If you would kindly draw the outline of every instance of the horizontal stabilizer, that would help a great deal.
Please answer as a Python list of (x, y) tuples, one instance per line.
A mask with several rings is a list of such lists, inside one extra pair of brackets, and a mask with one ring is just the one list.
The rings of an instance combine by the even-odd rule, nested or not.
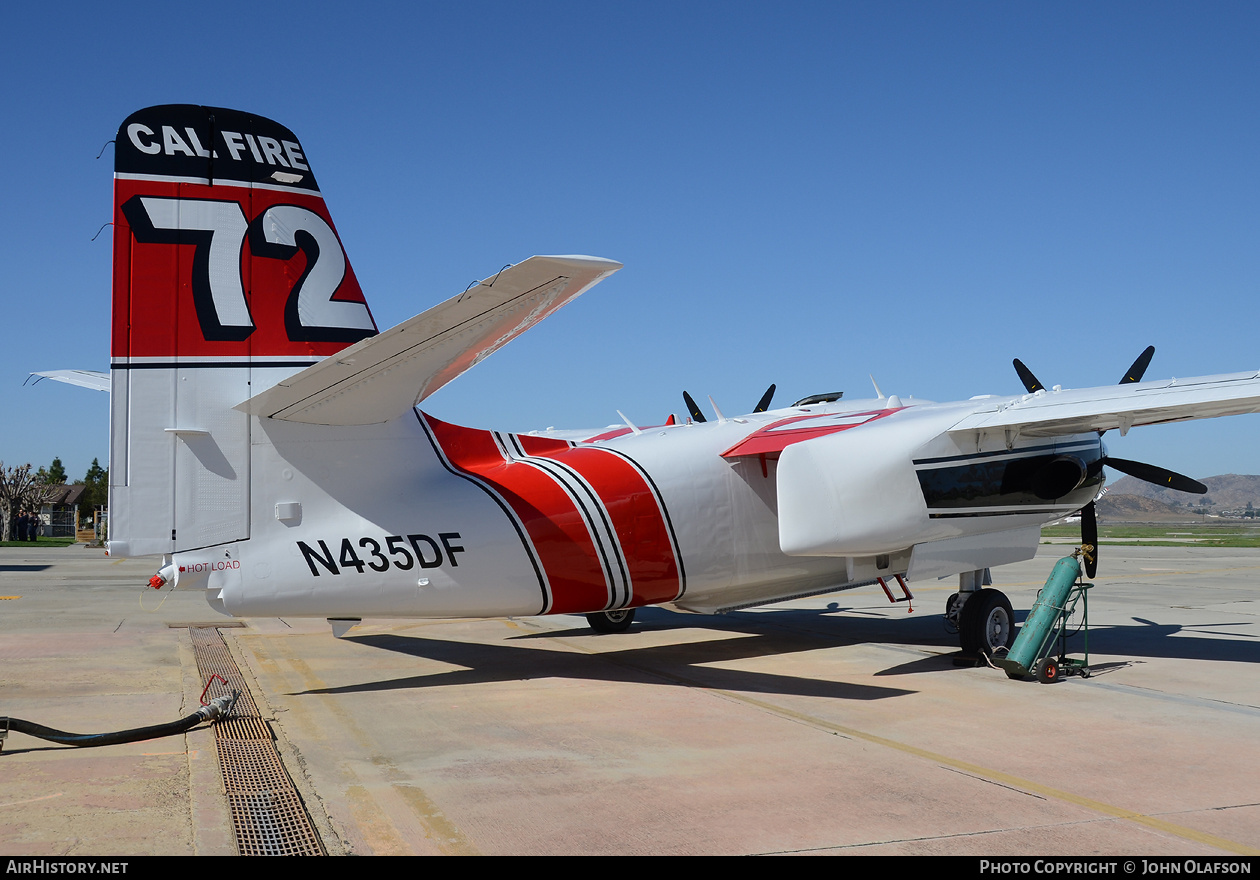
[(48, 379), (100, 391), (110, 392), (110, 378), (108, 374), (93, 371), (73, 369), (34, 372), (29, 375), (38, 377), (36, 383), (43, 379)]
[(397, 417), (622, 266), (618, 262), (589, 256), (535, 256), (508, 268), (452, 298), (380, 334), (361, 341), (305, 369), (235, 407), (253, 415), (312, 424), (335, 425), (360, 425), (387, 421)]
[(1125, 433), (1133, 426), (1260, 412), (1260, 372), (1243, 373), (1151, 381), (1084, 389), (1053, 391), (1042, 390), (1019, 398), (996, 400), (992, 409), (972, 413), (951, 428), (951, 432), (1001, 430), (1025, 436), (1046, 437), (1115, 429)]

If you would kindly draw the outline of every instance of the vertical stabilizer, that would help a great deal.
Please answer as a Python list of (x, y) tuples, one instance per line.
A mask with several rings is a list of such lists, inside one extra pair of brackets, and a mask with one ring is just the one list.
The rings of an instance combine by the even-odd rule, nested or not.
[(291, 374), (378, 331), (335, 230), (300, 142), (289, 130), (268, 119), (236, 111), (192, 105), (166, 105), (141, 110), (124, 120), (116, 139), (112, 340), (111, 345), (110, 552), (115, 555), (166, 553), (245, 539), (249, 537), (250, 417), (232, 408)]

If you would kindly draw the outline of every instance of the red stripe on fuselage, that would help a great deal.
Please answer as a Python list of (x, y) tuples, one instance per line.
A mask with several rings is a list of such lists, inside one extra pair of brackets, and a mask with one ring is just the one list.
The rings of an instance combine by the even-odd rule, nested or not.
[(598, 494), (608, 512), (624, 553), (633, 591), (631, 606), (668, 602), (678, 598), (681, 591), (681, 579), (672, 541), (656, 497), (640, 472), (627, 460), (607, 450), (589, 446), (576, 446), (544, 456), (576, 470)]
[[(529, 435), (513, 435), (527, 456), (549, 460), (579, 475), (602, 502), (622, 550), (597, 544), (582, 512), (557, 478), (524, 460), (506, 459), (491, 432), (450, 425), (426, 415), (425, 419), (451, 465), (478, 478), (499, 493), (521, 521), (545, 571), (551, 591), (549, 613), (593, 612), (606, 608), (610, 603), (608, 569), (617, 585), (623, 557), (632, 592), (629, 603), (619, 600), (617, 605), (634, 607), (677, 599), (682, 589), (680, 567), (659, 502), (642, 474), (629, 461), (607, 450)], [(590, 512), (602, 522), (599, 510)]]
[(521, 520), (545, 570), (551, 591), (549, 613), (586, 612), (602, 609), (609, 603), (609, 593), (604, 568), (582, 515), (568, 493), (547, 474), (535, 468), (506, 460), (490, 432), (456, 426), (426, 416), (426, 420), (451, 464), (491, 485)]

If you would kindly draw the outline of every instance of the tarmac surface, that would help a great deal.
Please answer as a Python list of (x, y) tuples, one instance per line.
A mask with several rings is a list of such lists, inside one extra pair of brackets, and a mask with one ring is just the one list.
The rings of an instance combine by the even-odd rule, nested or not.
[[(1089, 658), (1095, 674), (1050, 685), (1010, 680), (1001, 671), (962, 664), (940, 613), (954, 580), (913, 584), (914, 614), (871, 587), (714, 618), (645, 609), (625, 635), (595, 635), (575, 616), (469, 621), (367, 621), (338, 641), (324, 621), (261, 619), (221, 631), (329, 854), (664, 854), (1257, 855), (1260, 843), (1260, 549), (1106, 547), (1090, 600)], [(188, 623), (226, 624), (197, 593), (157, 593), (143, 586), (157, 566), (153, 559), (115, 560), (76, 545), (65, 549), (0, 549), (0, 713), (65, 730), (94, 733), (172, 721), (195, 710), (201, 690)], [(0, 754), (0, 854), (54, 856), (237, 853), (212, 730), (204, 725), (186, 734), (134, 744), (75, 750), (11, 732)], [(1021, 620), (1064, 547), (1044, 546), (1037, 560), (993, 570)]]

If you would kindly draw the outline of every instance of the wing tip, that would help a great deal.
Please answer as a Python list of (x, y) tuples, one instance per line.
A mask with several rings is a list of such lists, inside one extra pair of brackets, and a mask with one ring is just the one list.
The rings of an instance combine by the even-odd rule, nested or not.
[(613, 272), (623, 268), (624, 264), (618, 261), (589, 255), (571, 254), (569, 255), (537, 255), (535, 259), (547, 260), (561, 262), (583, 268)]

